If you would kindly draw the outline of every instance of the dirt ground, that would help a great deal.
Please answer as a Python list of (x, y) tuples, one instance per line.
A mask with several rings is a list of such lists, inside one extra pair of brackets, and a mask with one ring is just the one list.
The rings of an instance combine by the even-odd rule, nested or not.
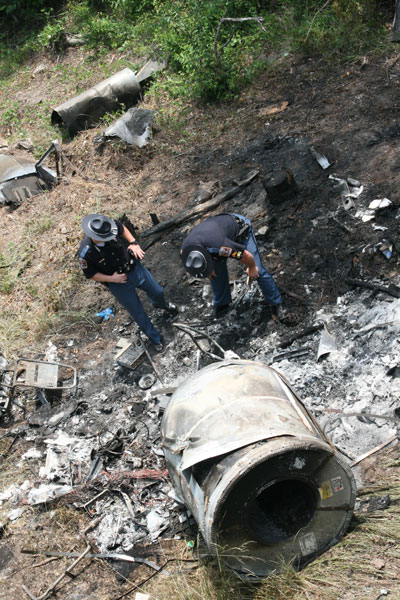
[[(1, 209), (3, 233), (0, 243), (0, 252), (6, 252), (10, 239), (19, 244), (27, 234), (26, 223), (35, 223), (50, 214), (53, 225), (31, 251), (24, 273), (40, 291), (40, 297), (17, 290), (12, 296), (2, 296), (3, 310), (16, 314), (30, 305), (33, 320), (39, 309), (60, 304), (94, 313), (114, 303), (105, 291), (81, 278), (75, 253), (81, 237), (80, 220), (89, 212), (103, 212), (116, 217), (125, 213), (135, 225), (138, 238), (144, 246), (150, 238), (142, 236), (152, 225), (151, 212), (162, 222), (188, 207), (198, 205), (199, 190), (208, 182), (213, 195), (229, 189), (256, 169), (257, 177), (236, 196), (206, 214), (242, 212), (252, 219), (263, 259), (281, 290), (291, 316), (285, 324), (273, 322), (266, 306), (257, 311), (245, 301), (236, 313), (245, 323), (239, 335), (227, 330), (217, 340), (227, 349), (242, 352), (250, 348), (252, 337), (276, 330), (278, 342), (312, 324), (316, 311), (353, 287), (349, 279), (387, 287), (399, 278), (399, 174), (398, 139), (400, 135), (399, 109), (400, 61), (394, 45), (392, 57), (366, 58), (348, 68), (330, 69), (314, 60), (289, 60), (262, 77), (237, 100), (228, 105), (208, 107), (185, 106), (176, 125), (164, 126), (160, 117), (151, 144), (141, 149), (110, 142), (99, 149), (91, 143), (99, 129), (84, 132), (62, 146), (70, 162), (66, 164), (66, 178), (52, 192), (37, 196), (15, 210)], [(82, 373), (90, 373), (89, 381), (101, 391), (106, 360), (119, 332), (125, 332), (127, 315), (120, 309), (113, 320), (100, 324), (84, 320), (36, 342), (28, 330), (25, 350), (43, 352), (49, 340), (57, 345), (60, 360), (75, 360)], [(204, 216), (169, 230), (146, 251), (145, 263), (165, 288), (168, 298), (180, 304), (187, 319), (199, 322), (210, 317), (211, 308), (198, 289), (190, 283), (180, 263), (179, 250), (186, 232)], [(0, 599), (22, 598), (21, 582), (32, 589), (44, 591), (39, 569), (32, 569), (32, 558), (18, 553), (32, 538), (50, 543), (49, 512), (33, 511), (31, 519), (7, 525), (0, 543), (1, 583), (8, 581), (9, 590), (0, 592)], [(132, 582), (122, 588), (105, 572), (101, 562), (92, 561), (83, 594), (59, 591), (54, 598), (116, 600)], [(264, 190), (270, 172), (279, 170), (290, 170), (297, 184), (296, 194), (272, 203)], [(64, 533), (57, 543), (63, 550), (84, 525), (70, 508), (65, 510), (58, 530)], [(48, 60), (46, 70), (37, 74), (24, 88), (25, 99), (38, 90), (45, 96), (52, 76), (52, 63)], [(363, 190), (346, 211), (339, 182), (328, 176), (358, 181), (347, 191)], [(376, 211), (372, 221), (362, 221), (372, 200), (387, 198), (392, 204)], [(19, 438), (7, 457), (8, 469), (30, 445)], [(174, 338), (170, 326), (154, 313), (154, 318), (169, 342)], [(313, 147), (326, 156), (331, 166), (324, 170), (309, 150)], [(1, 431), (7, 449), (10, 430), (20, 422), (5, 423)], [(69, 51), (63, 60), (72, 63), (81, 60), (80, 50)], [(376, 484), (379, 467), (375, 464), (364, 472)], [(100, 576), (106, 582), (100, 597), (96, 586)], [(392, 248), (391, 259), (384, 256), (382, 243)], [(1, 349), (11, 362), (17, 350)], [(46, 582), (56, 578), (57, 570), (46, 574)], [(353, 590), (353, 599), (366, 597), (364, 593)], [(171, 361), (183, 360), (182, 356), (170, 356)], [(6, 141), (8, 131), (3, 129), (0, 134)], [(378, 584), (386, 588), (384, 575)], [(19, 485), (25, 478), (18, 473)], [(72, 283), (61, 285), (64, 278)], [(232, 269), (233, 279), (239, 271)]]

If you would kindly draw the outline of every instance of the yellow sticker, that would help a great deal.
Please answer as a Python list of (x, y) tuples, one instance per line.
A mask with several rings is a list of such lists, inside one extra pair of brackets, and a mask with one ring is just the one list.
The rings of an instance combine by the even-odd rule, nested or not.
[(333, 496), (332, 485), (331, 487), (331, 483), (328, 479), (328, 481), (324, 482), (319, 489), (319, 490), (322, 500), (324, 500)]

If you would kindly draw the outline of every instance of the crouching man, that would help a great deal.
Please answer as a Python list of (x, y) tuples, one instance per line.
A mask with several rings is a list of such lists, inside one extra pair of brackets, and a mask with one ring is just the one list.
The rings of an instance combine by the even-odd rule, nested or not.
[(214, 298), (214, 316), (221, 316), (227, 311), (232, 300), (230, 290), (227, 263), (227, 258), (236, 259), (245, 265), (247, 274), (250, 279), (256, 279), (267, 303), (271, 308), (274, 318), (282, 319), (286, 317), (286, 312), (283, 308), (281, 295), (272, 277), (261, 262), (251, 222), (242, 215), (226, 213), (210, 217), (195, 227), (184, 240), (181, 251), (181, 257), (184, 267), (191, 275), (201, 278), (207, 277), (210, 279)]
[(120, 221), (112, 219), (102, 214), (89, 214), (82, 220), (82, 227), (86, 236), (81, 242), (78, 252), (79, 261), (85, 277), (104, 284), (127, 311), (140, 328), (151, 341), (157, 351), (162, 351), (163, 345), (161, 334), (151, 321), (145, 311), (137, 293), (136, 288), (143, 290), (147, 295), (154, 307), (163, 309), (171, 314), (177, 314), (177, 306), (165, 300), (163, 289), (141, 262), (145, 254), (132, 234)]

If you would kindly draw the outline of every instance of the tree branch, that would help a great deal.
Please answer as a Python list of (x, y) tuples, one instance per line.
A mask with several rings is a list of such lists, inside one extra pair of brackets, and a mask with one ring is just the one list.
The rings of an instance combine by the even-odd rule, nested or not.
[(231, 35), (227, 42), (221, 48), (220, 52), (218, 52), (217, 42), (221, 29), (221, 25), (225, 22), (236, 22), (241, 23), (243, 22), (254, 21), (258, 23), (263, 31), (267, 32), (266, 31), (262, 24), (264, 21), (263, 17), (252, 17), (232, 18), (224, 17), (226, 18), (221, 18), (219, 23), (217, 29), (214, 41), (214, 52), (216, 56), (218, 61), (219, 61), (223, 50), (233, 37), (234, 31)]

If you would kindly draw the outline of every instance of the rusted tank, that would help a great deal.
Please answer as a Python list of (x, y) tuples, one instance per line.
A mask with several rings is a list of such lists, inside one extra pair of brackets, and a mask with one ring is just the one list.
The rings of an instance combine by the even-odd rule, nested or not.
[(210, 365), (185, 381), (174, 393), (164, 415), (162, 426), (162, 442), (169, 472), (176, 489), (195, 518), (210, 552), (219, 555), (228, 567), (247, 577), (261, 578), (281, 568), (283, 561), (300, 568), (337, 542), (344, 533), (352, 515), (356, 492), (354, 478), (344, 459), (327, 438), (312, 415), (304, 406), (284, 377), (275, 370), (261, 363), (241, 360), (231, 360)]

